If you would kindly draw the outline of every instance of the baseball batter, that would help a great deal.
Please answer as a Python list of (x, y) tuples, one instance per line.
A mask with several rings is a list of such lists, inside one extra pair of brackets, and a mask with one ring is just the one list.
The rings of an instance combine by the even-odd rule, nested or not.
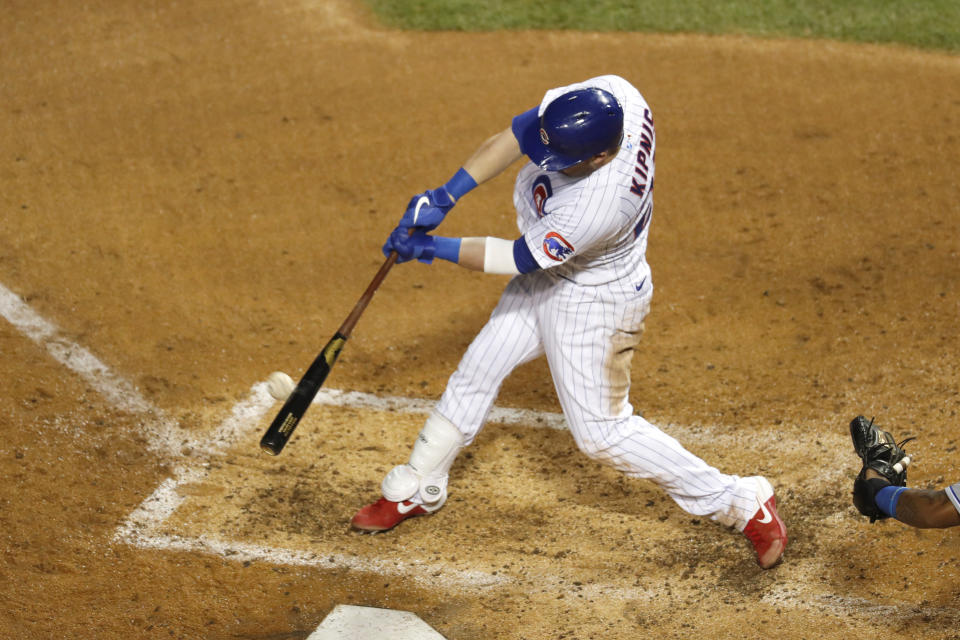
[[(382, 481), (382, 498), (360, 510), (351, 521), (355, 529), (383, 532), (409, 517), (428, 514), (444, 506), (449, 470), (459, 451), (476, 438), (505, 378), (519, 365), (544, 355), (547, 360), (562, 409), (576, 444), (586, 455), (609, 464), (630, 476), (654, 481), (687, 513), (710, 518), (743, 532), (753, 544), (760, 567), (771, 568), (782, 558), (788, 535), (777, 511), (773, 488), (763, 476), (743, 477), (721, 473), (633, 411), (629, 398), (631, 356), (638, 345), (654, 289), (645, 255), (653, 208), (656, 135), (652, 111), (640, 92), (622, 77), (607, 75), (547, 91), (539, 105), (513, 118), (511, 126), (486, 140), (444, 186), (416, 195), (384, 246), (384, 252), (397, 251), (401, 262), (418, 259), (429, 264), (435, 257), (488, 273), (514, 274), (490, 318), (467, 351), (414, 444), (408, 463), (393, 468)], [(520, 236), (514, 240), (488, 237), (448, 238), (429, 234), (463, 195), (525, 156), (529, 160), (517, 174), (513, 196)]]

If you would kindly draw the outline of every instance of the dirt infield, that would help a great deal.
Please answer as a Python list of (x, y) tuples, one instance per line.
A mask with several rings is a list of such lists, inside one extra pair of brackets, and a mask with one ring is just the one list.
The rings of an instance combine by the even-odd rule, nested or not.
[[(306, 638), (337, 603), (412, 610), (450, 640), (686, 638), (807, 639), (865, 637), (960, 639), (960, 531), (916, 531), (891, 521), (870, 526), (854, 512), (847, 495), (856, 466), (845, 427), (860, 412), (915, 441), (911, 485), (937, 487), (960, 479), (960, 350), (956, 340), (960, 302), (960, 182), (960, 58), (897, 48), (691, 36), (549, 33), (401, 33), (382, 30), (348, 0), (143, 2), (98, 0), (82, 3), (14, 2), (0, 14), (0, 207), (0, 385), (0, 475), (0, 638)], [(524, 366), (507, 380), (497, 406), (522, 410), (488, 426), (454, 465), (450, 501), (442, 511), (379, 536), (353, 534), (346, 523), (357, 508), (376, 496), (383, 473), (404, 458), (428, 408), (494, 305), (506, 280), (446, 265), (402, 265), (392, 272), (357, 327), (327, 384), (348, 393), (312, 410), (280, 458), (263, 456), (256, 441), (273, 411), (261, 382), (276, 368), (298, 376), (336, 329), (382, 261), (380, 246), (412, 194), (446, 180), (480, 141), (538, 100), (545, 88), (604, 73), (623, 74), (641, 89), (654, 109), (660, 151), (649, 255), (656, 291), (644, 341), (634, 360), (632, 402), (644, 415), (723, 471), (772, 479), (792, 539), (781, 567), (760, 571), (743, 536), (683, 512), (652, 484), (626, 478), (585, 458), (556, 422), (559, 408), (543, 361)], [(446, 235), (515, 235), (510, 172), (471, 194), (443, 225)]]

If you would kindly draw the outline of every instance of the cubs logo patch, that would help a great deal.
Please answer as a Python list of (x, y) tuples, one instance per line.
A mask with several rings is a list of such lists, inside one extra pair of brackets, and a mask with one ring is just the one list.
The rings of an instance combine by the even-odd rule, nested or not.
[(556, 261), (561, 262), (574, 253), (574, 247), (558, 233), (554, 232), (548, 232), (544, 238), (543, 245), (543, 250), (548, 257)]
[(549, 137), (545, 129), (541, 127), (539, 131), (539, 135), (542, 143), (546, 146), (547, 145), (549, 145)]
[(533, 185), (533, 199), (538, 217), (542, 218), (545, 214), (544, 209), (546, 200), (552, 195), (552, 187), (550, 183), (549, 177), (544, 175), (537, 178)]

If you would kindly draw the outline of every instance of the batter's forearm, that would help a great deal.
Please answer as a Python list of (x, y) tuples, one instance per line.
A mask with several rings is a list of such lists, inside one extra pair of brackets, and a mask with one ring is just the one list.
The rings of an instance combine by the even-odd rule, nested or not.
[(459, 260), (458, 264), (467, 269), (478, 271), (484, 271), (484, 266), (485, 238), (475, 237), (469, 237), (467, 238), (462, 238), (460, 247)]
[(513, 163), (522, 157), (519, 144), (511, 128), (509, 128), (485, 140), (462, 166), (478, 184), (485, 182), (500, 174)]
[(461, 239), (458, 265), (468, 269), (502, 275), (514, 275), (520, 273), (513, 256), (513, 243), (508, 240), (492, 237), (472, 237)]

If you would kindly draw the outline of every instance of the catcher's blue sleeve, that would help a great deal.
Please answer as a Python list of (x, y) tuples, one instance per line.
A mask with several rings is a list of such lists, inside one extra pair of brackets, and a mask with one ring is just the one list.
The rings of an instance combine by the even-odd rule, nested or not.
[(901, 494), (908, 489), (902, 486), (888, 485), (876, 493), (875, 500), (877, 507), (887, 515), (896, 518), (896, 506)]

